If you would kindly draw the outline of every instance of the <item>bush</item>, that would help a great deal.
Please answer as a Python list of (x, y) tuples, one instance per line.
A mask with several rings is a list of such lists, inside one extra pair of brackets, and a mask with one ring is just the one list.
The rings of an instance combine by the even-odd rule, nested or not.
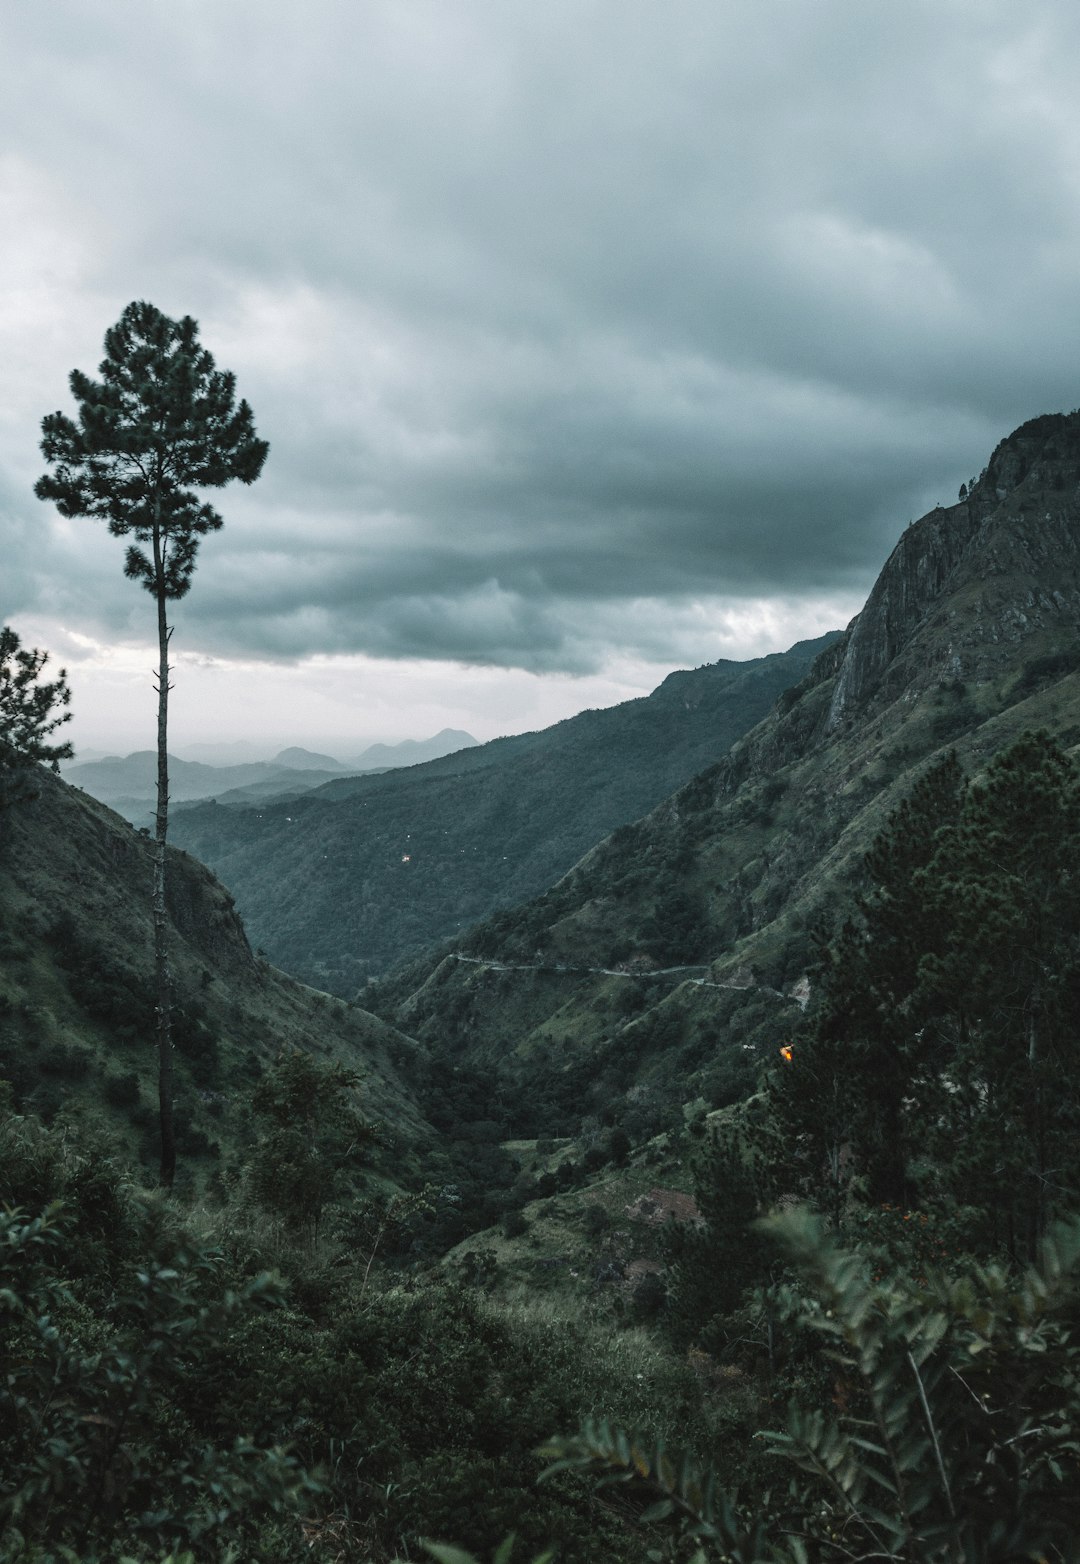
[(611, 1162), (617, 1167), (623, 1167), (628, 1163), (632, 1147), (630, 1137), (626, 1130), (620, 1125), (616, 1125), (611, 1132), (608, 1144), (608, 1150)]
[(141, 1096), (139, 1078), (135, 1072), (129, 1072), (122, 1075), (106, 1075), (103, 1090), (107, 1102), (118, 1108), (131, 1108), (138, 1104)]
[(1041, 1266), (1018, 1279), (996, 1265), (962, 1276), (874, 1276), (866, 1259), (838, 1248), (804, 1212), (792, 1212), (768, 1222), (802, 1281), (772, 1294), (779, 1325), (818, 1339), (832, 1394), (790, 1409), (787, 1430), (763, 1435), (783, 1473), (779, 1499), (740, 1506), (686, 1461), (673, 1461), (661, 1447), (603, 1424), (589, 1424), (575, 1437), (550, 1443), (557, 1469), (587, 1471), (643, 1489), (656, 1500), (649, 1519), (672, 1519), (705, 1558), (778, 1564), (870, 1559), (906, 1564), (936, 1564), (942, 1560), (1075, 1559), (1080, 1525), (1080, 1490), (1075, 1481), (1076, 1432), (1080, 1419), (1080, 1344), (1076, 1333), (1080, 1221), (1059, 1225), (1046, 1246)]
[(41, 1049), (37, 1062), (40, 1069), (45, 1075), (51, 1075), (63, 1080), (78, 1081), (84, 1079), (90, 1071), (91, 1059), (88, 1050), (77, 1044), (67, 1044), (57, 1041), (48, 1044)]
[(606, 1208), (597, 1203), (590, 1203), (585, 1209), (582, 1219), (582, 1224), (585, 1235), (591, 1239), (596, 1239), (604, 1235), (610, 1230), (611, 1224), (610, 1216)]
[(6, 1557), (37, 1556), (40, 1548), (75, 1547), (81, 1560), (114, 1552), (114, 1539), (129, 1534), (158, 1550), (193, 1548), (200, 1558), (216, 1558), (228, 1538), (253, 1538), (263, 1517), (294, 1511), (309, 1483), (292, 1458), (223, 1429), (209, 1442), (177, 1417), (175, 1377), (200, 1378), (205, 1353), (232, 1312), (271, 1307), (278, 1296), (267, 1278), (259, 1278), (236, 1293), (221, 1294), (215, 1286), (220, 1262), (208, 1251), (175, 1255), (172, 1265), (157, 1263), (137, 1274), (117, 1305), (117, 1324), (102, 1321), (80, 1305), (59, 1269), (71, 1222), (62, 1209), (53, 1206), (35, 1219), (18, 1210), (0, 1213), (0, 1317), (13, 1350), (0, 1389), (0, 1517)]
[(1015, 699), (1021, 699), (1048, 684), (1064, 677), (1080, 668), (1080, 649), (1070, 648), (1066, 650), (1037, 657), (1027, 664), (1013, 686), (1012, 694)]
[(641, 1322), (653, 1322), (666, 1306), (667, 1296), (665, 1284), (659, 1274), (648, 1272), (635, 1283), (631, 1297), (631, 1307), (634, 1318)]

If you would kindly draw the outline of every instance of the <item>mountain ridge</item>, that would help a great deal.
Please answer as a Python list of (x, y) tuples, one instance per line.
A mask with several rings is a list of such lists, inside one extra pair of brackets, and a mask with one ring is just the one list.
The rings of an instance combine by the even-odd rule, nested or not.
[[(473, 745), (477, 742), (461, 730), (446, 729), (426, 740), (405, 740), (395, 745), (373, 744), (352, 764), (295, 745), (278, 752), (272, 759), (240, 761), (228, 764), (209, 763), (169, 753), (170, 801), (180, 805), (212, 797), (231, 804), (271, 798), (288, 799), (342, 775), (375, 773), (413, 765), (433, 756), (438, 758), (460, 747)], [(125, 756), (103, 755), (93, 760), (69, 762), (61, 767), (65, 779), (110, 806), (136, 826), (150, 821), (156, 801), (157, 757), (153, 749), (134, 751)]]
[[(384, 980), (371, 994), (377, 1010), (464, 1065), (519, 1074), (518, 1093), (555, 1094), (563, 1112), (625, 1113), (630, 1103), (664, 1098), (666, 1079), (680, 1080), (714, 1107), (752, 1090), (756, 1072), (798, 1023), (814, 925), (835, 926), (857, 885), (868, 843), (925, 768), (954, 746), (968, 771), (976, 773), (1028, 728), (1045, 728), (1069, 747), (1080, 741), (1080, 413), (1033, 420), (1000, 444), (970, 495), (911, 524), (889, 556), (860, 615), (731, 751), (636, 821), (595, 846), (544, 896), (489, 919), (456, 943)], [(680, 963), (703, 964), (700, 978), (663, 973)], [(563, 1122), (550, 1117), (542, 1132), (563, 1133)]]
[(346, 769), (342, 762), (332, 756), (311, 751), (296, 745), (281, 750), (272, 759), (270, 764), (292, 770), (329, 772)]
[(807, 667), (829, 636), (745, 663), (722, 662), (684, 671), (654, 694), (598, 711), (586, 711), (538, 732), (503, 737), (415, 767), (379, 774), (336, 778), (286, 804), (234, 809), (202, 804), (177, 812), (173, 837), (210, 864), (235, 891), (252, 935), (280, 964), (320, 985), (348, 994), (369, 976), (471, 924), (494, 907), (508, 907), (556, 880), (585, 850), (616, 826), (633, 819), (728, 748)]
[(478, 745), (478, 741), (467, 731), (445, 728), (426, 740), (407, 739), (391, 743), (377, 743), (367, 746), (349, 765), (350, 769), (361, 771), (408, 766), (419, 764)]

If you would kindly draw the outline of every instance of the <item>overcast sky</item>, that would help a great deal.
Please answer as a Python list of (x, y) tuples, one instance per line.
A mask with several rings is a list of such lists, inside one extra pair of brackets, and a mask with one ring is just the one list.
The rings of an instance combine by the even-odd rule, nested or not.
[(904, 526), (982, 467), (998, 439), (1027, 417), (1080, 403), (1080, 11), (1074, 0), (902, 0), (291, 0), (0, 0), (0, 617), (69, 668), (79, 745), (127, 749), (153, 743), (152, 599), (122, 575), (123, 545), (92, 521), (63, 522), (32, 496), (42, 415), (71, 403), (68, 371), (97, 372), (104, 332), (132, 298), (195, 317), (220, 366), (233, 369), (272, 450), (258, 485), (217, 492), (226, 527), (203, 543), (193, 589), (176, 610), (173, 744), (235, 736), (337, 748), (461, 727), (483, 739), (645, 692), (673, 668), (774, 650), (847, 622)]

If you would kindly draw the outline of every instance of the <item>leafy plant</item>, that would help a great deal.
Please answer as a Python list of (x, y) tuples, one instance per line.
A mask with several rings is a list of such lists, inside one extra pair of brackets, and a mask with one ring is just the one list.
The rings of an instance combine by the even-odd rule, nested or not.
[(251, 1104), (264, 1129), (248, 1163), (249, 1183), (257, 1201), (296, 1229), (306, 1229), (316, 1242), (323, 1210), (349, 1168), (358, 1166), (377, 1132), (363, 1119), (354, 1097), (360, 1079), (339, 1063), (324, 1064), (298, 1049), (283, 1052), (258, 1083)]
[(838, 1246), (805, 1211), (770, 1218), (766, 1227), (801, 1274), (802, 1286), (787, 1288), (782, 1307), (788, 1328), (816, 1335), (833, 1379), (832, 1405), (792, 1405), (786, 1429), (761, 1436), (789, 1478), (782, 1498), (756, 1495), (756, 1517), (692, 1465), (616, 1428), (588, 1423), (577, 1436), (552, 1440), (543, 1452), (555, 1459), (547, 1474), (569, 1469), (636, 1486), (656, 1499), (641, 1520), (669, 1522), (706, 1552), (737, 1561), (901, 1561), (905, 1564), (996, 1564), (1025, 1559), (1073, 1559), (1080, 1528), (1080, 1340), (1077, 1335), (1080, 1220), (1058, 1226), (1046, 1241), (1040, 1263), (1016, 1279), (1000, 1264), (917, 1280), (901, 1272), (875, 1278), (866, 1258)]
[(732, 1564), (749, 1564), (778, 1556), (770, 1550), (764, 1522), (747, 1520), (737, 1509), (731, 1497), (718, 1489), (713, 1475), (703, 1473), (689, 1458), (671, 1456), (660, 1441), (655, 1443), (605, 1422), (587, 1422), (576, 1437), (552, 1439), (539, 1453), (553, 1459), (540, 1478), (543, 1482), (564, 1471), (589, 1472), (604, 1486), (625, 1484), (653, 1501), (642, 1506), (638, 1518), (642, 1525), (673, 1521), (680, 1535), (700, 1544), (696, 1558), (704, 1560), (706, 1547), (716, 1548)]
[(69, 1223), (62, 1209), (52, 1205), (36, 1218), (16, 1209), (0, 1213), (0, 1324), (9, 1345), (0, 1390), (0, 1559), (34, 1558), (41, 1547), (72, 1547), (85, 1559), (119, 1535), (157, 1550), (191, 1546), (203, 1558), (229, 1537), (252, 1536), (265, 1516), (293, 1513), (312, 1483), (293, 1458), (279, 1448), (261, 1447), (239, 1433), (212, 1439), (193, 1437), (176, 1412), (175, 1386), (193, 1375), (231, 1316), (270, 1309), (280, 1302), (279, 1289), (264, 1275), (233, 1292), (219, 1287), (220, 1259), (211, 1251), (192, 1250), (140, 1270), (116, 1302), (114, 1322), (105, 1323), (88, 1314), (59, 1272)]
[[(429, 1541), (424, 1541), (422, 1545), (427, 1553), (436, 1560), (436, 1564), (479, 1564), (474, 1555), (453, 1545)], [(492, 1555), (492, 1564), (511, 1564), (515, 1539), (512, 1533), (499, 1546)], [(545, 1550), (535, 1556), (531, 1564), (550, 1564), (555, 1556), (555, 1550)], [(394, 1563), (401, 1564), (401, 1560)]]

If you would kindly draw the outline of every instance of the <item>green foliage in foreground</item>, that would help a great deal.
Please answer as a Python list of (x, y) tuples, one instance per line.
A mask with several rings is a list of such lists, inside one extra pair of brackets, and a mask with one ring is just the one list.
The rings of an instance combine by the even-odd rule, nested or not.
[(83, 1564), (127, 1556), (156, 1562), (167, 1549), (188, 1550), (200, 1564), (225, 1558), (274, 1560), (274, 1564), (420, 1556), (422, 1536), (445, 1536), (487, 1554), (514, 1528), (524, 1552), (555, 1544), (565, 1560), (634, 1559), (637, 1537), (580, 1479), (537, 1491), (537, 1447), (555, 1428), (573, 1427), (588, 1412), (650, 1422), (685, 1442), (703, 1422), (698, 1385), (688, 1369), (614, 1324), (526, 1307), (501, 1308), (472, 1287), (430, 1276), (396, 1283), (371, 1265), (374, 1236), (366, 1230), (358, 1248), (328, 1232), (317, 1248), (243, 1204), (194, 1213), (133, 1188), (103, 1142), (89, 1142), (60, 1114), (49, 1129), (0, 1107), (0, 1204), (7, 1202), (0, 1259), (0, 1562), (54, 1564), (69, 1550)]
[[(72, 1210), (31, 1217), (9, 1210), (0, 1224), (0, 1337), (5, 1347), (0, 1399), (0, 1560), (8, 1564), (160, 1559), (165, 1549), (185, 1550), (193, 1564), (228, 1558), (321, 1561), (419, 1556), (424, 1536), (449, 1537), (487, 1558), (512, 1529), (525, 1559), (552, 1545), (564, 1560), (712, 1557), (744, 1564), (901, 1560), (909, 1564), (997, 1564), (1025, 1559), (1072, 1560), (1080, 1527), (1080, 1223), (1054, 1229), (1037, 1265), (1018, 1276), (1001, 1263), (918, 1273), (839, 1247), (811, 1217), (775, 1219), (759, 1236), (782, 1256), (790, 1281), (771, 1288), (770, 1310), (799, 1372), (786, 1430), (760, 1433), (741, 1496), (729, 1493), (733, 1467), (685, 1373), (637, 1375), (566, 1317), (541, 1330), (468, 1289), (431, 1280), (376, 1286), (340, 1251), (329, 1266), (296, 1254), (288, 1286), (258, 1273), (256, 1230), (240, 1230), (215, 1251), (186, 1235), (168, 1203), (142, 1201), (107, 1164), (78, 1156), (66, 1126), (49, 1132), (9, 1117), (0, 1127), (7, 1188), (61, 1194)], [(543, 1439), (556, 1467), (537, 1490), (537, 1447)], [(652, 1423), (658, 1438), (646, 1443), (618, 1430)], [(592, 1415), (576, 1439), (550, 1437)], [(675, 1462), (665, 1450), (690, 1443), (689, 1458)], [(743, 1442), (762, 1422), (743, 1417)], [(468, 1557), (432, 1547), (436, 1559)]]
[(2, 1560), (39, 1556), (38, 1545), (73, 1545), (84, 1559), (107, 1547), (120, 1524), (129, 1543), (158, 1551), (179, 1545), (215, 1545), (220, 1537), (249, 1538), (267, 1517), (293, 1510), (310, 1481), (292, 1456), (238, 1435), (225, 1442), (195, 1436), (177, 1412), (177, 1386), (221, 1336), (231, 1315), (261, 1311), (280, 1302), (280, 1289), (263, 1276), (235, 1292), (218, 1287), (221, 1258), (206, 1251), (177, 1254), (171, 1266), (155, 1263), (136, 1273), (113, 1301), (113, 1330), (92, 1319), (57, 1272), (68, 1223), (55, 1207), (34, 1219), (15, 1209), (0, 1214), (0, 1319), (5, 1345), (5, 1375), (0, 1390), (0, 1519)]
[(578, 1437), (553, 1441), (547, 1451), (556, 1458), (548, 1473), (570, 1469), (646, 1490), (655, 1501), (642, 1520), (672, 1523), (677, 1534), (698, 1544), (700, 1558), (718, 1555), (731, 1564), (896, 1560), (911, 1564), (1000, 1564), (1017, 1560), (1076, 1559), (1080, 1545), (1080, 1221), (1061, 1225), (1047, 1238), (1040, 1263), (1016, 1279), (996, 1264), (960, 1276), (932, 1275), (922, 1285), (902, 1273), (875, 1280), (865, 1259), (828, 1241), (818, 1222), (793, 1213), (768, 1224), (802, 1279), (780, 1299), (786, 1326), (815, 1335), (833, 1378), (831, 1407), (791, 1406), (786, 1430), (760, 1436), (795, 1476), (742, 1507), (694, 1467), (606, 1425), (588, 1425)]
[[(476, 1564), (473, 1556), (464, 1550), (453, 1545), (428, 1541), (424, 1543), (425, 1551), (436, 1560), (436, 1564)], [(514, 1552), (515, 1535), (511, 1533), (499, 1546), (492, 1556), (492, 1564), (511, 1564)], [(532, 1564), (549, 1564), (555, 1557), (553, 1550), (547, 1550), (533, 1559)]]

